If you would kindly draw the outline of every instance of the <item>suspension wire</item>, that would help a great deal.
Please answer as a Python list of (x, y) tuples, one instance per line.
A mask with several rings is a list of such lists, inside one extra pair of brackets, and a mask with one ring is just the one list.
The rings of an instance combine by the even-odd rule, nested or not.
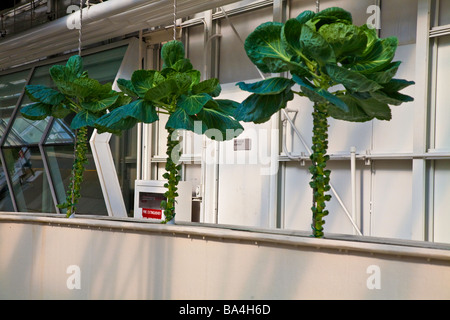
[[(82, 28), (83, 22), (82, 24), (83, 16), (83, 0), (80, 0), (80, 17), (79, 32), (78, 51), (78, 55), (81, 56), (82, 38)], [(86, 6), (88, 10), (90, 5), (89, 3), (89, 0), (86, 0)]]
[(317, 14), (320, 10), (320, 0), (316, 0), (316, 12)]
[(178, 1), (174, 0), (173, 5), (173, 40), (176, 40), (176, 24), (177, 8), (177, 2)]
[(78, 55), (81, 56), (81, 51), (82, 33), (82, 21), (83, 13), (82, 15), (83, 4), (83, 0), (80, 0), (80, 18), (79, 31), (78, 48)]

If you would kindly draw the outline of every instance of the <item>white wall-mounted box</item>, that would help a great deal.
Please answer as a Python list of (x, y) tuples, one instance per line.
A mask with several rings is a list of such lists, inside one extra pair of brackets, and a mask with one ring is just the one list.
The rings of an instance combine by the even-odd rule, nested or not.
[[(162, 221), (165, 219), (164, 212), (160, 206), (162, 200), (165, 200), (164, 194), (166, 191), (164, 184), (168, 181), (160, 180), (135, 180), (135, 187), (134, 218), (147, 219), (154, 221)], [(180, 181), (178, 185), (178, 190), (177, 192), (179, 195), (176, 200), (175, 210), (176, 214), (175, 219), (178, 221), (191, 221), (192, 203), (192, 183), (185, 181)]]

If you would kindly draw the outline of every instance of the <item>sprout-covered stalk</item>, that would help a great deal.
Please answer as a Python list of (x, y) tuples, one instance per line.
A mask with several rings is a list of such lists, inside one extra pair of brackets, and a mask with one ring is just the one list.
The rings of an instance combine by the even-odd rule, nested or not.
[(68, 187), (67, 193), (66, 202), (58, 206), (58, 207), (67, 209), (66, 216), (69, 217), (73, 214), (75, 214), (77, 204), (81, 195), (80, 191), (83, 178), (83, 174), (85, 170), (85, 166), (88, 162), (87, 156), (86, 156), (88, 148), (87, 143), (87, 127), (83, 127), (77, 130), (76, 137), (74, 153), (74, 160), (71, 174), (70, 179), (70, 183)]
[(330, 200), (331, 196), (325, 193), (330, 190), (330, 170), (326, 170), (326, 164), (330, 157), (326, 154), (328, 147), (328, 121), (327, 104), (314, 104), (313, 121), (312, 153), (310, 157), (312, 164), (309, 169), (312, 176), (312, 180), (309, 184), (313, 190), (312, 223), (313, 237), (323, 237), (323, 226), (326, 222), (322, 219), (328, 214), (328, 210), (325, 210), (326, 204), (325, 202)]
[(178, 184), (181, 179), (179, 172), (181, 169), (181, 165), (175, 163), (173, 158), (174, 158), (175, 149), (178, 143), (177, 139), (173, 139), (175, 129), (171, 128), (167, 128), (168, 133), (167, 142), (167, 159), (165, 167), (166, 171), (163, 176), (167, 181), (164, 186), (165, 186), (167, 190), (164, 195), (166, 197), (166, 201), (162, 201), (161, 206), (164, 210), (165, 220), (163, 220), (163, 223), (167, 223), (172, 221), (175, 216), (175, 208), (178, 186)]

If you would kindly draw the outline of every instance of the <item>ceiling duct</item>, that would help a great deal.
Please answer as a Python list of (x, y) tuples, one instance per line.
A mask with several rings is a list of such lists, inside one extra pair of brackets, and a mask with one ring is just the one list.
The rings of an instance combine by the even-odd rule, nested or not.
[[(173, 17), (174, 3), (170, 0), (111, 0), (94, 5), (88, 9), (83, 8), (82, 27), (82, 45), (89, 45), (152, 27), (168, 25), (173, 24)], [(76, 49), (78, 45), (78, 30), (74, 27), (80, 22), (80, 14), (77, 12), (11, 37), (0, 40), (0, 70), (26, 63), (48, 56)], [(177, 17), (181, 18), (228, 4), (238, 2), (238, 0), (177, 0)]]

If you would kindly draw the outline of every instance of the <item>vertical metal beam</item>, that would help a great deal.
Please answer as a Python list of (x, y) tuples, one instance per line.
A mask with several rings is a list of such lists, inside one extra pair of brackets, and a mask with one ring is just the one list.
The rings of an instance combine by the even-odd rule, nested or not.
[[(431, 13), (431, 0), (418, 0), (418, 6), (416, 52), (416, 71), (414, 123), (413, 150), (413, 154), (421, 154), (426, 153), (428, 134), (427, 129), (429, 97), (429, 36)], [(422, 159), (413, 159), (412, 192), (412, 217), (413, 221), (422, 221), (423, 231), (423, 240), (432, 240), (432, 236), (426, 228), (426, 201), (427, 195), (426, 160)]]
[[(280, 202), (280, 197), (284, 197), (284, 195), (280, 193), (280, 184), (285, 182), (279, 180), (279, 165), (278, 158), (280, 151), (280, 142), (281, 138), (280, 131), (280, 114), (279, 112), (271, 117), (271, 128), (272, 132), (278, 132), (276, 139), (271, 140), (275, 135), (271, 134), (271, 139), (270, 145), (271, 153), (271, 174), (269, 184), (270, 195), (269, 204), (269, 219), (268, 224), (269, 228), (277, 228), (277, 221), (281, 221), (281, 213), (279, 204)], [(273, 21), (278, 22), (285, 22), (288, 14), (287, 1), (283, 0), (273, 0)]]

